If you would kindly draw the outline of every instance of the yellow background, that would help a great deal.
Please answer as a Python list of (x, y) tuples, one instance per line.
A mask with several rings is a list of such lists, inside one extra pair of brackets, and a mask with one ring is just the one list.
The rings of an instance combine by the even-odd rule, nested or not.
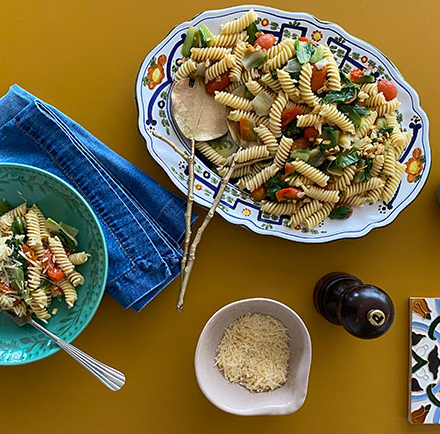
[[(422, 105), (430, 118), (433, 162), (430, 178), (421, 195), (391, 226), (375, 230), (364, 238), (321, 245), (304, 245), (255, 234), (230, 224), (216, 216), (206, 232), (194, 268), (183, 315), (174, 310), (179, 284), (175, 281), (139, 314), (124, 310), (107, 294), (93, 321), (74, 344), (127, 373), (127, 383), (123, 391), (111, 393), (63, 352), (25, 367), (0, 367), (0, 433), (262, 433), (365, 434), (433, 432), (436, 428), (412, 426), (407, 422), (408, 296), (440, 296), (440, 266), (437, 253), (440, 233), (440, 215), (436, 192), (440, 161), (436, 146), (440, 138), (438, 132), (440, 89), (438, 44), (440, 9), (438, 1), (335, 0), (300, 2), (266, 0), (266, 4), (283, 9), (300, 9), (337, 24), (386, 53), (421, 97)], [(209, 2), (106, 0), (0, 1), (0, 93), (5, 93), (14, 82), (67, 113), (108, 145), (173, 191), (177, 191), (157, 164), (150, 158), (138, 133), (134, 89), (135, 75), (145, 55), (177, 24), (208, 8), (221, 8), (239, 3), (225, 0)], [(287, 303), (302, 316), (310, 331), (313, 345), (313, 358), (307, 401), (297, 413), (289, 416), (242, 418), (223, 413), (208, 402), (198, 388), (193, 368), (194, 351), (202, 326), (218, 308), (236, 299), (263, 295)], [(315, 283), (325, 272), (345, 270), (388, 291), (396, 305), (396, 321), (389, 333), (376, 341), (360, 341), (322, 319), (313, 308), (312, 291)]]

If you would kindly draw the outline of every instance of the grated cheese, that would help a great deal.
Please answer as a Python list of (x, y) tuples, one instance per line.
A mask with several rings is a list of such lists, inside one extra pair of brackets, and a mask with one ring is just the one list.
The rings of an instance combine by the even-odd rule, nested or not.
[(283, 385), (287, 381), (289, 358), (289, 338), (287, 330), (280, 321), (270, 316), (257, 313), (248, 313), (230, 324), (225, 330), (224, 334), (217, 348), (215, 363), (223, 373), (226, 379), (232, 383), (237, 383), (254, 392), (263, 392), (273, 390)]

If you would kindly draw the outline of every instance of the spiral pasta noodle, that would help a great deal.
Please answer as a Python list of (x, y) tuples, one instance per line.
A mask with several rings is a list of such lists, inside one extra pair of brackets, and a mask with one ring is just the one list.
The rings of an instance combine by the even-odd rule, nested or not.
[(305, 162), (301, 160), (297, 160), (292, 163), (293, 166), (296, 171), (310, 179), (320, 186), (322, 187), (326, 186), (330, 178), (329, 176)]
[(226, 158), (224, 157), (212, 148), (212, 146), (205, 142), (200, 142), (196, 144), (196, 149), (202, 153), (208, 160), (216, 165), (221, 166), (225, 164), (226, 164)]
[(68, 307), (69, 308), (74, 307), (73, 306), (77, 300), (77, 292), (74, 286), (65, 278), (57, 282), (57, 286), (63, 291), (65, 298), (66, 303)]
[(366, 198), (368, 202), (373, 203), (377, 202), (379, 200), (383, 193), (383, 188), (384, 187), (368, 191), (365, 195), (365, 199)]
[(350, 185), (350, 184), (353, 179), (355, 175), (355, 167), (353, 166), (347, 166), (343, 171), (342, 175), (338, 178), (334, 185), (334, 189), (340, 191), (345, 190), (348, 185)]
[(41, 307), (34, 299), (31, 299), (31, 307), (33, 312), (37, 317), (37, 318), (46, 323), (47, 323), (47, 318), (48, 320), (51, 316), (45, 307)]
[(392, 100), (388, 101), (384, 104), (381, 105), (374, 108), (377, 112), (378, 116), (382, 117), (386, 114), (391, 114), (395, 112), (399, 107), (400, 106), (400, 102), (395, 98)]
[(256, 81), (254, 80), (248, 80), (250, 81), (246, 82), (246, 86), (249, 91), (252, 95), (256, 96), (263, 92), (264, 90), (263, 86)]
[(269, 60), (266, 64), (266, 69), (270, 69), (275, 70), (280, 68), (286, 64), (295, 54), (294, 41), (290, 39), (287, 39), (285, 44), (281, 51), (275, 56)]
[(280, 84), (279, 81), (273, 78), (272, 73), (265, 73), (261, 78), (261, 82), (262, 82), (268, 87), (277, 93), (281, 91), (282, 89)]
[(236, 95), (230, 94), (224, 91), (215, 91), (215, 100), (220, 103), (228, 106), (235, 109), (246, 111), (252, 111), (253, 107), (250, 101), (242, 97)]
[(72, 284), (75, 287), (79, 286), (84, 284), (84, 277), (77, 271), (75, 270), (71, 273), (67, 275), (68, 279)]
[(201, 48), (195, 47), (191, 49), (191, 60), (202, 62), (207, 60), (216, 61), (221, 60), (226, 54), (230, 54), (232, 50), (230, 48), (220, 47), (209, 47)]
[(7, 212), (0, 217), (0, 227), (1, 225), (3, 231), (6, 231), (10, 229), (13, 222), (16, 217), (24, 217), (27, 212), (27, 207), (26, 203), (23, 203), (18, 206)]
[(278, 147), (278, 143), (275, 137), (271, 132), (268, 127), (264, 125), (260, 125), (256, 127), (255, 126), (254, 130), (258, 135), (263, 144), (266, 145), (267, 148), (270, 154), (275, 154), (277, 151)]
[(36, 291), (41, 281), (41, 267), (39, 266), (34, 265), (30, 265), (28, 266), (27, 275), (27, 286), (30, 291)]
[(258, 187), (262, 185), (276, 174), (279, 169), (276, 165), (272, 164), (272, 165), (265, 168), (260, 172), (253, 176), (246, 184), (246, 188), (251, 192), (258, 188)]
[(272, 59), (273, 58), (281, 52), (285, 47), (287, 43), (288, 39), (282, 39), (278, 44), (274, 44), (268, 51), (267, 53), (268, 55), (268, 59)]
[(255, 13), (253, 9), (251, 9), (240, 17), (231, 21), (230, 21), (225, 24), (221, 25), (221, 34), (231, 34), (240, 32), (246, 28), (258, 18), (257, 14)]
[(81, 265), (87, 262), (87, 261), (90, 256), (90, 254), (83, 251), (84, 252), (79, 252), (70, 254), (68, 258), (73, 265), (78, 266), (76, 265)]
[(384, 163), (384, 155), (379, 155), (374, 158), (371, 169), (370, 174), (373, 177), (378, 177), (380, 174), (382, 170)]
[(373, 96), (371, 96), (363, 101), (363, 104), (367, 107), (373, 107), (381, 105), (386, 104), (386, 100), (385, 97), (382, 92), (380, 92)]
[(296, 102), (301, 100), (301, 96), (300, 91), (295, 85), (295, 81), (291, 78), (289, 73), (284, 70), (277, 70), (278, 80), (280, 84), (282, 89), (291, 100)]
[(224, 73), (230, 68), (234, 66), (235, 62), (235, 56), (227, 54), (223, 59), (218, 62), (214, 63), (213, 65), (206, 69), (205, 74), (205, 81), (206, 83), (210, 81)]
[(357, 138), (361, 138), (365, 136), (374, 124), (377, 118), (377, 112), (371, 110), (369, 114), (369, 115), (364, 118), (364, 123), (358, 129), (357, 127), (355, 135)]
[(393, 146), (395, 151), (396, 157), (400, 156), (404, 149), (408, 145), (405, 137), (402, 133), (398, 124), (396, 116), (392, 114), (387, 113), (384, 115), (388, 126), (394, 128), (390, 135), (391, 143)]
[(311, 81), (313, 69), (310, 63), (305, 63), (307, 64), (302, 65), (299, 78), (299, 88), (301, 96), (305, 103), (311, 106), (315, 106), (320, 104), (320, 100), (313, 92), (311, 86)]
[(228, 119), (233, 121), (238, 122), (243, 118), (247, 118), (249, 120), (253, 122), (258, 126), (263, 125), (268, 126), (269, 124), (269, 120), (267, 117), (263, 117), (259, 116), (253, 112), (246, 111), (240, 110), (233, 110), (228, 114)]
[(345, 204), (347, 205), (359, 207), (363, 207), (364, 205), (367, 201), (368, 200), (366, 196), (360, 195), (355, 195), (345, 199)]
[(318, 200), (322, 202), (331, 202), (335, 203), (339, 201), (339, 192), (334, 190), (324, 190), (324, 189), (313, 186), (309, 186), (309, 187), (304, 186), (303, 189), (307, 196), (314, 199)]
[(191, 59), (189, 59), (181, 65), (180, 66), (177, 71), (175, 77), (176, 80), (180, 80), (187, 77), (192, 75), (193, 73), (197, 71), (197, 62)]
[(246, 51), (247, 47), (244, 41), (239, 41), (235, 47), (233, 51), (234, 56), (235, 54), (235, 60), (236, 58), (235, 64), (232, 68), (230, 74), (230, 78), (232, 82), (239, 82), (241, 78), (242, 72), (242, 59)]
[(341, 112), (334, 106), (329, 104), (325, 104), (321, 106), (320, 112), (321, 116), (322, 116), (339, 127), (343, 131), (350, 132), (348, 133), (355, 134), (355, 128), (352, 122)]
[(48, 241), (50, 250), (54, 256), (54, 260), (60, 267), (65, 274), (68, 275), (74, 271), (74, 266), (69, 260), (66, 254), (64, 247), (58, 237), (50, 237)]
[(300, 175), (295, 177), (286, 179), (286, 181), (289, 186), (298, 187), (304, 187), (310, 186), (314, 184), (314, 181), (310, 180), (310, 179), (303, 175)]
[(303, 222), (322, 208), (323, 204), (317, 200), (312, 200), (311, 202), (307, 203), (300, 208), (294, 213), (289, 221), (290, 227), (294, 228)]
[(308, 127), (312, 127), (312, 126), (316, 128), (321, 125), (322, 125), (323, 121), (322, 117), (320, 115), (316, 114), (307, 114), (305, 115), (301, 115), (297, 116), (297, 126), (303, 128)]
[(328, 86), (330, 90), (334, 90), (338, 91), (341, 90), (341, 82), (340, 77), (339, 68), (332, 53), (330, 49), (327, 45), (323, 45), (323, 58), (327, 60), (327, 66)]
[(377, 87), (377, 83), (363, 83), (365, 84), (360, 84), (360, 90), (366, 93), (370, 96), (374, 96), (377, 95), (378, 91)]
[(274, 202), (263, 200), (260, 207), (261, 211), (276, 215), (291, 215), (297, 210), (298, 206), (295, 202)]
[(304, 224), (307, 229), (311, 229), (316, 226), (318, 226), (319, 223), (327, 218), (333, 209), (334, 205), (335, 204), (329, 203), (325, 203), (322, 207), (310, 216), (304, 220)]
[(236, 157), (237, 164), (238, 163), (240, 163), (249, 161), (261, 158), (267, 157), (269, 156), (269, 152), (266, 146), (262, 145), (263, 146), (255, 146), (243, 149), (237, 152)]
[(42, 242), (40, 230), (40, 226), (37, 215), (34, 210), (30, 210), (25, 216), (27, 228), (28, 245), (33, 248), (40, 246), (42, 246)]
[(270, 109), (269, 116), (269, 128), (272, 133), (275, 137), (279, 137), (282, 135), (281, 124), (281, 116), (284, 109), (287, 103), (287, 98), (284, 92), (280, 92), (274, 102)]
[(396, 161), (393, 149), (391, 148), (386, 151), (385, 156), (382, 172), (385, 176), (390, 176), (394, 174), (396, 169)]
[(385, 202), (388, 203), (392, 200), (397, 191), (400, 184), (401, 179), (405, 170), (405, 165), (397, 161), (396, 165), (396, 169), (393, 175), (388, 178), (385, 184), (382, 197)]
[(46, 293), (41, 289), (37, 289), (30, 292), (31, 297), (33, 302), (39, 306), (40, 308), (44, 308), (48, 306)]
[(46, 219), (40, 209), (34, 204), (31, 208), (31, 210), (35, 212), (37, 215), (38, 220), (40, 229), (40, 233), (41, 239), (47, 242), (48, 239), (50, 235), (49, 232), (48, 227), (47, 229)]
[(373, 190), (378, 188), (383, 187), (384, 183), (380, 178), (376, 178), (372, 177), (366, 182), (360, 182), (354, 183), (348, 186), (347, 189), (342, 192), (342, 197), (347, 198), (367, 192), (369, 190)]
[(242, 41), (246, 41), (248, 37), (246, 32), (239, 32), (241, 33), (223, 34), (215, 35), (213, 47), (224, 47), (229, 48), (235, 46), (238, 41), (240, 40)]
[(274, 163), (279, 169), (283, 168), (290, 154), (293, 142), (293, 140), (284, 136), (282, 136), (276, 154), (275, 153)]

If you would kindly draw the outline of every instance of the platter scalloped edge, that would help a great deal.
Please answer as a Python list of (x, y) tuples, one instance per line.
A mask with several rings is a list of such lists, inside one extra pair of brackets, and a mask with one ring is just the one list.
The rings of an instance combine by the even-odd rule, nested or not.
[[(277, 40), (294, 35), (306, 36), (317, 42), (325, 42), (330, 46), (342, 70), (346, 72), (354, 68), (372, 67), (376, 76), (392, 80), (398, 88), (398, 97), (402, 104), (397, 115), (403, 130), (411, 130), (413, 138), (399, 160), (408, 167), (394, 199), (389, 203), (379, 202), (356, 209), (348, 220), (326, 220), (310, 231), (301, 226), (292, 229), (287, 225), (288, 218), (260, 212), (259, 205), (248, 194), (229, 184), (216, 211), (229, 222), (243, 226), (259, 234), (275, 236), (302, 243), (321, 243), (348, 238), (359, 238), (369, 233), (372, 229), (388, 225), (415, 199), (422, 189), (428, 177), (431, 164), (431, 154), (429, 142), (429, 120), (421, 107), (417, 93), (405, 80), (396, 67), (386, 56), (373, 46), (351, 35), (336, 24), (320, 20), (307, 13), (282, 11), (274, 8), (256, 5), (244, 5), (223, 9), (202, 12), (189, 21), (175, 26), (163, 40), (145, 58), (138, 72), (135, 88), (135, 96), (138, 108), (138, 127), (150, 154), (165, 171), (173, 182), (183, 193), (187, 193), (187, 182), (186, 163), (170, 148), (152, 135), (154, 130), (175, 142), (181, 149), (188, 149), (188, 142), (180, 133), (171, 115), (169, 92), (177, 66), (177, 60), (181, 59), (180, 49), (189, 26), (197, 26), (204, 22), (215, 34), (221, 24), (239, 16), (252, 7), (260, 18), (260, 26), (264, 32), (274, 34)], [(204, 207), (209, 207), (220, 185), (220, 177), (210, 168), (210, 164), (204, 158), (197, 157), (195, 167), (195, 202)]]

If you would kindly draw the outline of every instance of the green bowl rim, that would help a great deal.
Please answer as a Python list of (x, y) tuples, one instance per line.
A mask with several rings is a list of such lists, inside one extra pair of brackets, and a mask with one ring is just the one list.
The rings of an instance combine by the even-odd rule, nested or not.
[[(29, 165), (20, 163), (0, 162), (0, 169), (3, 167), (20, 168), (39, 173), (55, 179), (67, 188), (83, 202), (90, 212), (97, 226), (102, 241), (104, 253), (104, 277), (101, 286), (101, 290), (95, 307), (90, 310), (91, 314), (78, 329), (77, 333), (65, 340), (66, 342), (71, 343), (83, 332), (95, 315), (97, 310), (101, 303), (105, 291), (108, 274), (108, 255), (107, 244), (99, 221), (95, 213), (89, 204), (78, 192), (78, 191), (61, 178), (43, 169)], [(22, 360), (11, 363), (0, 361), (0, 366), (17, 366), (36, 362), (53, 355), (62, 349), (55, 345), (48, 353), (37, 356), (31, 360)]]

